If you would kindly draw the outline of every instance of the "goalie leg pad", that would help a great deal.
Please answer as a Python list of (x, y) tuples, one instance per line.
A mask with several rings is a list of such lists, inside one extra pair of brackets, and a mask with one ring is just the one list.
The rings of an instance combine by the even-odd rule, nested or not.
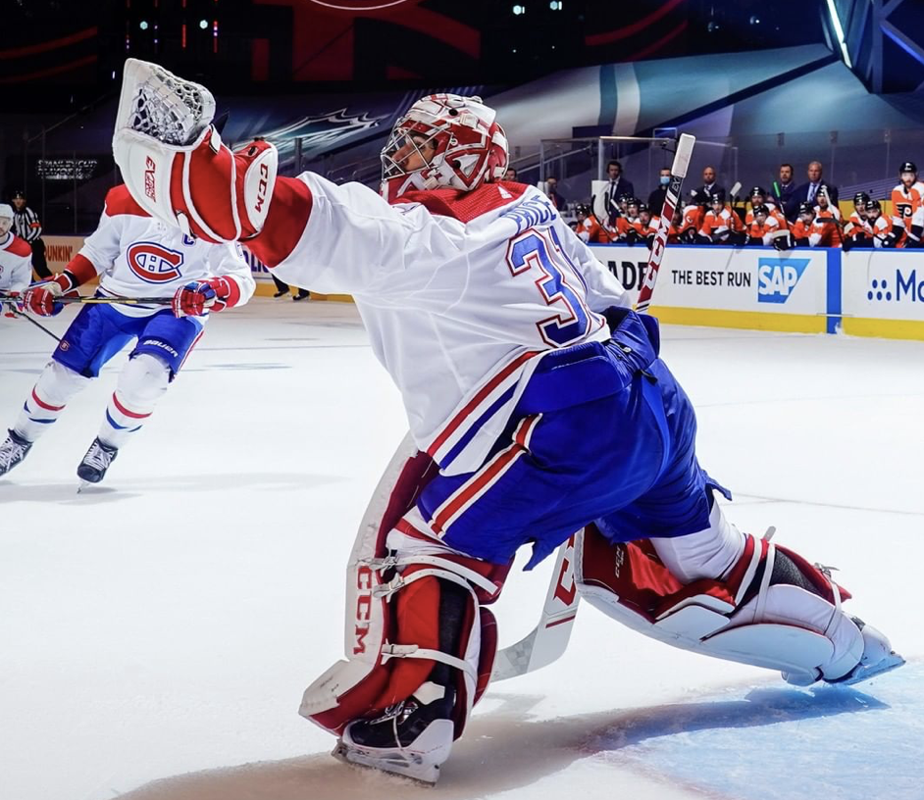
[[(644, 540), (612, 546), (591, 526), (577, 538), (575, 578), (582, 596), (609, 616), (642, 633), (678, 647), (729, 660), (780, 670), (787, 681), (805, 686), (819, 679), (838, 681), (850, 678), (863, 660), (870, 661), (889, 646), (876, 641), (875, 631), (865, 638), (858, 623), (843, 611), (840, 603), (851, 596), (832, 581), (829, 570), (813, 566), (789, 550), (782, 551), (804, 577), (799, 586), (772, 582), (777, 549), (767, 540), (740, 533), (725, 521), (719, 506), (714, 506), (709, 525), (717, 539), (729, 540), (729, 528), (744, 540), (740, 558), (728, 569), (721, 570), (722, 559), (714, 560), (718, 574), (684, 583), (667, 568), (659, 556), (661, 543)], [(675, 557), (676, 549), (665, 551)], [(720, 546), (710, 552), (722, 552)]]
[[(359, 531), (348, 569), (346, 636), (346, 661), (339, 661), (305, 690), (299, 713), (331, 732), (342, 735), (349, 722), (382, 714), (417, 691), (438, 664), (450, 667), (457, 699), (453, 711), (454, 737), (460, 736), (473, 704), (483, 691), (492, 667), (496, 640), (493, 617), (481, 605), (481, 599), (492, 600), (498, 595), (507, 569), (466, 557), (428, 535), (429, 531), (414, 504), (420, 490), (437, 470), (429, 456), (417, 453), (409, 436), (393, 459), (377, 489)], [(446, 583), (462, 589), (465, 601), (454, 652), (443, 652), (440, 642), (439, 597)]]

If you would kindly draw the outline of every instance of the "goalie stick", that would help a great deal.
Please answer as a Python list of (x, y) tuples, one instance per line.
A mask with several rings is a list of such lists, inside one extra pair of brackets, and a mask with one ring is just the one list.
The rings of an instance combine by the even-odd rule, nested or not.
[[(557, 660), (566, 650), (580, 601), (574, 578), (574, 535), (559, 548), (550, 584), (538, 624), (528, 635), (516, 643), (498, 651), (492, 675), (492, 681), (502, 680), (531, 672)], [(686, 176), (696, 137), (682, 133), (677, 144), (671, 169), (671, 179), (667, 191), (636, 308), (637, 313), (644, 313), (648, 311), (666, 246), (670, 227), (676, 207), (680, 201), (683, 181)]]

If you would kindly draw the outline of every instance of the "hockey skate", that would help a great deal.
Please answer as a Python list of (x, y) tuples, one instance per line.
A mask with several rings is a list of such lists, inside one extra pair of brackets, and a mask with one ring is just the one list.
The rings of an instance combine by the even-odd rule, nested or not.
[(4, 475), (25, 459), (33, 444), (19, 435), (14, 430), (9, 429), (7, 438), (0, 446), (0, 476)]
[(118, 454), (118, 449), (104, 444), (97, 437), (91, 445), (77, 469), (77, 475), (82, 480), (78, 492), (91, 485), (97, 484), (102, 481), (109, 467)]
[[(451, 717), (455, 691), (451, 688), (428, 682), (421, 686), (416, 695), (388, 709), (384, 715), (375, 719), (354, 721), (346, 727), (332, 754), (342, 761), (408, 777), (427, 784), (436, 784), (441, 764), (448, 758), (454, 737), (454, 724)], [(428, 695), (440, 695), (429, 702), (424, 702)]]

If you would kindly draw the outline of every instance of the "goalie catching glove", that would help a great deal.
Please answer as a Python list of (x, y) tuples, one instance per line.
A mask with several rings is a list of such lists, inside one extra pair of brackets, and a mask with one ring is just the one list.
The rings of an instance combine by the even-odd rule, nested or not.
[(159, 66), (130, 58), (126, 64), (113, 144), (114, 157), (132, 197), (152, 216), (187, 233), (213, 243), (247, 239), (260, 231), (266, 219), (277, 174), (278, 156), (275, 146), (261, 140), (254, 141), (235, 153), (222, 143), (220, 135), (210, 124), (215, 112), (214, 99), (205, 87), (181, 79)]

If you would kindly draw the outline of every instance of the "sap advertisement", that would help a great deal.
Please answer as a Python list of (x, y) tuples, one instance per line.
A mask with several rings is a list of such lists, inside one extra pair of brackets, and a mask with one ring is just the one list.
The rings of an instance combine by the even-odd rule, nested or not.
[[(784, 314), (824, 315), (826, 308), (827, 251), (798, 250), (785, 253), (763, 248), (669, 247), (665, 252), (652, 302), (654, 306)], [(636, 298), (647, 263), (648, 249), (643, 247), (590, 246), (594, 253)]]
[(864, 250), (845, 253), (842, 257), (842, 312), (845, 318), (853, 317), (870, 319), (924, 321), (924, 260), (917, 250), (907, 251)]

